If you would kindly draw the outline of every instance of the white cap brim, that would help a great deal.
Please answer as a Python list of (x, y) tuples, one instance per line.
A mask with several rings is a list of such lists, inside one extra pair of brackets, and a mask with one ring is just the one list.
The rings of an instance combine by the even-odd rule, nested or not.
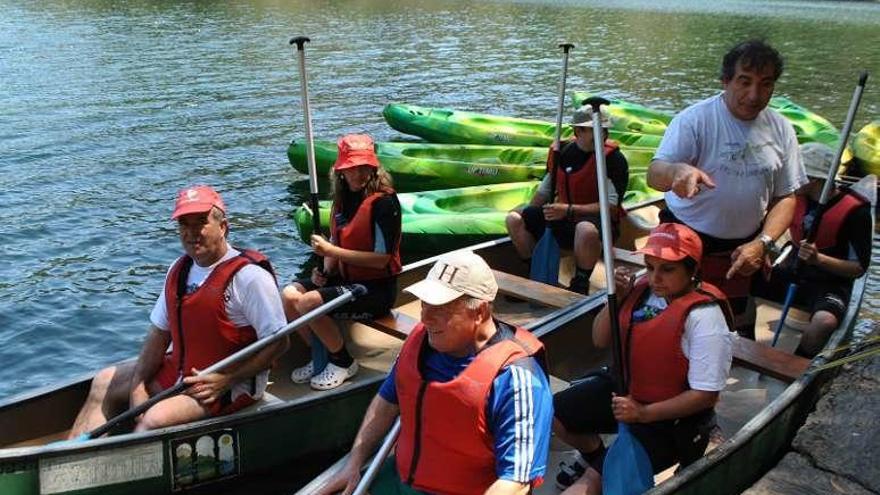
[(444, 305), (460, 297), (465, 294), (452, 288), (448, 285), (433, 279), (425, 279), (405, 288), (404, 291), (412, 294), (422, 301), (435, 306)]

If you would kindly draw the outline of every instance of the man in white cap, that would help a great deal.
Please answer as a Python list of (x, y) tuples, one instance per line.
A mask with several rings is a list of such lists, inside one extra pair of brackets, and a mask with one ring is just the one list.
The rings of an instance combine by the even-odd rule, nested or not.
[[(157, 299), (150, 317), (151, 326), (138, 360), (102, 370), (93, 379), (89, 395), (70, 432), (69, 438), (74, 438), (103, 424), (110, 418), (183, 380), (190, 385), (183, 394), (168, 398), (155, 404), (136, 420), (135, 431), (160, 428), (233, 412), (253, 403), (260, 398), (267, 385), (269, 365), (287, 349), (287, 339), (268, 346), (254, 355), (231, 365), (220, 372), (197, 376), (192, 375), (260, 339), (270, 335), (286, 324), (279, 291), (268, 259), (258, 251), (234, 249), (226, 239), (229, 228), (225, 205), (219, 194), (210, 186), (195, 186), (180, 190), (171, 219), (177, 220), (179, 237), (185, 253), (171, 267), (166, 276), (164, 292)], [(172, 353), (166, 353), (173, 341)]]
[(350, 493), (357, 486), (363, 464), (389, 430), (396, 416), (400, 415), (401, 429), (394, 461), (388, 460), (372, 486), (371, 493), (523, 494), (541, 483), (545, 472), (552, 417), (552, 399), (546, 376), (536, 357), (542, 350), (542, 344), (526, 330), (512, 327), (492, 318), (492, 303), (498, 290), (493, 273), (483, 259), (471, 252), (462, 251), (441, 256), (425, 279), (405, 289), (421, 300), (421, 320), (404, 343), (400, 356), (370, 406), (354, 443), (348, 464), (319, 493)]
[[(589, 279), (601, 253), (601, 230), (597, 173), (595, 159), (592, 123), (592, 107), (585, 105), (574, 112), (571, 124), (574, 130), (574, 138), (561, 144), (561, 152), (552, 147), (548, 155), (547, 173), (529, 203), (524, 209), (511, 211), (506, 218), (507, 230), (520, 257), (529, 260), (538, 240), (543, 236), (548, 225), (560, 246), (565, 249), (573, 249), (575, 260), (575, 273), (569, 284), (569, 290), (586, 294), (589, 288)], [(627, 187), (629, 174), (627, 161), (615, 142), (607, 139), (611, 120), (604, 108), (600, 109), (607, 174), (607, 187), (610, 205), (617, 206), (621, 204)], [(612, 212), (612, 232), (617, 235), (617, 211), (615, 207)], [(555, 191), (551, 190), (551, 178), (555, 171)]]

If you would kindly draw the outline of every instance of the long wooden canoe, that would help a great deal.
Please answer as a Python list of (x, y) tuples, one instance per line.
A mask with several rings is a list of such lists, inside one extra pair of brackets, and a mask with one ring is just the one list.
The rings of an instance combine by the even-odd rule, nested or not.
[[(756, 311), (756, 341), (737, 338), (734, 347), (734, 365), (716, 410), (721, 431), (703, 458), (675, 474), (673, 467), (656, 476), (657, 485), (648, 494), (737, 494), (750, 486), (780, 459), (821, 393), (825, 383), (836, 373), (835, 369), (816, 371), (816, 367), (837, 357), (844, 351), (838, 350), (851, 336), (866, 287), (867, 273), (854, 282), (850, 305), (844, 319), (825, 347), (826, 352), (812, 361), (792, 355), (800, 337), (796, 322), (786, 326), (776, 349), (768, 346), (780, 314), (780, 305), (757, 298)], [(592, 347), (589, 335), (594, 312), (577, 313), (577, 302), (570, 302), (575, 326), (560, 326), (540, 334), (548, 350), (552, 386), (559, 389), (606, 359), (605, 354)], [(553, 482), (560, 459), (571, 452), (569, 447), (553, 440), (545, 483), (533, 492), (540, 495), (558, 493)], [(300, 490), (297, 495), (313, 494), (347, 459), (342, 458)], [(540, 301), (548, 292), (534, 289), (534, 282), (527, 282), (517, 289), (519, 297), (535, 295), (533, 301)], [(615, 255), (623, 262), (639, 263), (639, 257), (620, 251)], [(808, 314), (795, 308), (788, 314), (790, 319), (807, 320)], [(630, 247), (639, 239), (629, 238), (634, 232), (630, 232), (622, 238), (624, 247)], [(499, 279), (502, 287), (509, 283), (503, 274)], [(876, 182), (866, 189), (874, 191)], [(595, 304), (595, 297), (586, 298)], [(605, 293), (600, 293), (599, 305)]]

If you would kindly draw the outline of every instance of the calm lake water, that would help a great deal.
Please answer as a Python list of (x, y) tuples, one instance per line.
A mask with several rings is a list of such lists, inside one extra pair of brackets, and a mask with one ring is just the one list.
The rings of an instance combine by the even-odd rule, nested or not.
[[(293, 276), (310, 256), (289, 218), (307, 190), (307, 182), (290, 168), (285, 153), (289, 140), (303, 136), (295, 53), (288, 44), (290, 36), (307, 35), (313, 39), (307, 49), (315, 137), (328, 140), (348, 132), (371, 132), (379, 141), (399, 137), (382, 120), (381, 108), (393, 101), (553, 120), (561, 55), (555, 45), (562, 40), (576, 44), (570, 60), (569, 88), (598, 90), (672, 112), (718, 91), (718, 60), (729, 46), (749, 36), (763, 36), (779, 48), (789, 64), (776, 90), (841, 125), (860, 69), (872, 72), (855, 129), (880, 115), (880, 6), (876, 3), (731, 1), (719, 6), (709, 2), (656, 0), (615, 2), (533, 1), (483, 2), (445, 1), (180, 1), (0, 1), (0, 123), (0, 399), (134, 355), (138, 350), (167, 266), (180, 252), (174, 224), (168, 219), (176, 190), (192, 183), (211, 183), (223, 193), (232, 215), (232, 237), (237, 244), (262, 248), (285, 277)], [(880, 304), (875, 284), (867, 305), (877, 313)]]

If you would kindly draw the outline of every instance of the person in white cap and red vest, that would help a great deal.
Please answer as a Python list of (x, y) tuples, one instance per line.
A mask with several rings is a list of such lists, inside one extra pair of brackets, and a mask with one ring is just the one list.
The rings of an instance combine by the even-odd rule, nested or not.
[(552, 415), (551, 393), (544, 370), (539, 362), (543, 355), (542, 343), (525, 329), (512, 327), (492, 317), (492, 303), (498, 290), (492, 271), (483, 259), (468, 250), (441, 255), (425, 279), (405, 289), (421, 300), (421, 320), (406, 340), (397, 361), (369, 407), (354, 443), (348, 463), (319, 493), (350, 493), (358, 484), (362, 466), (400, 415), (401, 429), (394, 458), (387, 461), (370, 489), (371, 493), (524, 494), (542, 482), (546, 467)]
[[(575, 111), (571, 122), (575, 137), (561, 144), (561, 151), (557, 152), (552, 148), (547, 161), (547, 173), (525, 209), (511, 211), (506, 218), (507, 229), (518, 255), (524, 259), (530, 260), (538, 240), (543, 236), (548, 224), (560, 247), (574, 250), (575, 272), (567, 289), (576, 292), (586, 294), (589, 288), (589, 279), (601, 253), (599, 200), (592, 123), (592, 107), (583, 106)], [(612, 233), (617, 236), (620, 210), (616, 207), (622, 205), (629, 178), (628, 162), (615, 142), (607, 139), (610, 118), (603, 105), (600, 111), (605, 146), (601, 152), (605, 154), (606, 162), (608, 195), (612, 210)], [(555, 172), (555, 191), (551, 191), (551, 175)]]
[[(262, 396), (267, 384), (269, 367), (274, 360), (286, 351), (288, 343), (284, 340), (271, 345), (252, 356), (219, 372), (197, 377), (193, 375), (261, 338), (269, 336), (286, 324), (278, 287), (268, 259), (257, 251), (233, 248), (227, 241), (229, 226), (224, 201), (212, 187), (202, 185), (181, 189), (171, 218), (177, 221), (179, 236), (185, 253), (171, 267), (166, 276), (163, 294), (159, 296), (150, 315), (151, 326), (138, 361), (107, 368), (97, 373), (92, 381), (89, 395), (70, 432), (69, 438), (74, 438), (103, 424), (107, 419), (141, 403), (180, 380), (191, 385), (184, 393), (161, 401), (150, 408), (136, 420), (135, 431), (160, 428), (233, 412), (252, 404)], [(171, 354), (166, 353), (173, 342)]]
[[(803, 332), (795, 354), (809, 358), (815, 357), (821, 350), (846, 313), (849, 303), (853, 281), (864, 273), (870, 262), (872, 242), (870, 203), (864, 198), (846, 189), (832, 188), (826, 208), (819, 225), (815, 242), (809, 244), (804, 237), (818, 210), (818, 203), (825, 180), (834, 158), (834, 151), (822, 143), (806, 143), (800, 146), (806, 171), (810, 182), (800, 190), (790, 230), (797, 252), (772, 270), (768, 281), (760, 276), (754, 286), (755, 295), (782, 302), (790, 282), (799, 282), (794, 304), (808, 309), (811, 313), (810, 320)], [(795, 276), (794, 267), (799, 257), (802, 265)]]
[(337, 387), (356, 374), (359, 366), (347, 350), (339, 327), (335, 320), (371, 320), (386, 315), (394, 304), (397, 291), (396, 278), (402, 267), (400, 255), (401, 221), (400, 207), (390, 176), (380, 165), (371, 137), (361, 134), (351, 134), (339, 138), (337, 159), (331, 172), (333, 187), (333, 204), (331, 212), (331, 236), (329, 240), (316, 233), (311, 236), (311, 244), (316, 254), (324, 258), (323, 267), (314, 269), (310, 278), (296, 280), (285, 288), (282, 293), (286, 315), (291, 320), (337, 297), (347, 285), (358, 283), (367, 287), (367, 294), (337, 309), (328, 316), (315, 319), (300, 334), (309, 343), (313, 334), (328, 351), (329, 361), (323, 370), (317, 369), (313, 360), (293, 371), (290, 379), (295, 383), (309, 383), (313, 389), (326, 390)]
[[(554, 395), (554, 431), (559, 438), (580, 451), (573, 461), (563, 464), (556, 480), (560, 487), (572, 485), (565, 494), (599, 493), (605, 448), (598, 434), (617, 432), (617, 422), (625, 422), (647, 452), (655, 474), (677, 463), (684, 467), (703, 455), (715, 423), (714, 406), (726, 382), (731, 365), (734, 334), (730, 330), (731, 313), (724, 295), (719, 289), (698, 279), (703, 246), (698, 235), (683, 224), (665, 223), (652, 230), (645, 246), (638, 251), (644, 254), (647, 276), (634, 280), (631, 270), (621, 267), (615, 270), (615, 282), (621, 302), (618, 317), (624, 356), (623, 369), (629, 392), (626, 397), (614, 396), (612, 380), (606, 369), (591, 373), (571, 387)], [(593, 341), (597, 348), (609, 347), (611, 340), (611, 327), (607, 305), (593, 323)]]

